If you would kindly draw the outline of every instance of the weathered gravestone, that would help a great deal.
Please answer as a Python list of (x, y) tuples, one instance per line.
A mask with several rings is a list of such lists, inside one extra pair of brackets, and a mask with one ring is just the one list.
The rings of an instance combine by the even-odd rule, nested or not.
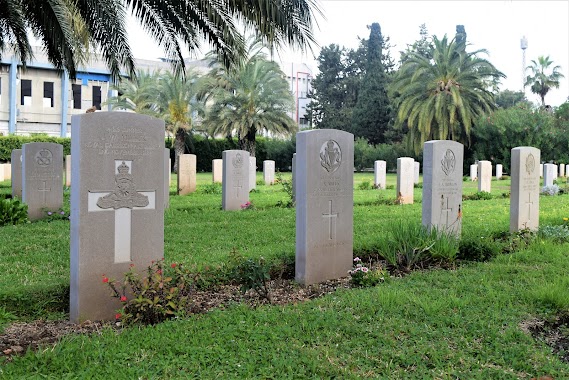
[(28, 218), (31, 220), (37, 220), (45, 217), (46, 211), (57, 211), (63, 206), (63, 145), (54, 143), (25, 143), (22, 148), (22, 201), (28, 205)]
[(543, 164), (540, 164), (540, 169), (539, 167), (540, 171), (540, 178), (543, 178)]
[(558, 178), (558, 165), (556, 164), (552, 164), (554, 165), (553, 178), (555, 180), (559, 179)]
[(503, 176), (503, 165), (501, 164), (496, 164), (496, 178), (497, 180), (501, 180)]
[(470, 166), (470, 180), (472, 181), (476, 181), (478, 178), (478, 164), (473, 164), (471, 165)]
[(422, 214), (422, 224), (429, 229), (433, 228), (446, 233), (450, 233), (460, 236), (462, 223), (462, 186), (464, 146), (460, 143), (448, 140), (427, 141), (424, 145), (423, 160), (423, 183)]
[(414, 164), (414, 184), (419, 184), (420, 178), (420, 163), (415, 161)]
[(4, 180), (11, 180), (11, 163), (7, 163), (3, 164), (3, 170)]
[(196, 164), (197, 162), (196, 155), (192, 154), (183, 154), (178, 157), (179, 160), (177, 182), (177, 191), (178, 195), (186, 195), (190, 193), (195, 192), (196, 188)]
[(273, 185), (275, 180), (275, 161), (271, 160), (267, 160), (263, 161), (263, 179), (266, 186)]
[(478, 191), (491, 192), (492, 165), (490, 161), (483, 160), (478, 162)]
[(256, 157), (249, 157), (249, 191), (256, 189), (256, 168), (257, 170), (256, 163)]
[(71, 155), (66, 155), (65, 158), (65, 185), (66, 187), (70, 187), (71, 185)]
[(374, 186), (380, 189), (385, 189), (386, 187), (386, 161), (382, 160), (376, 160), (374, 163)]
[(242, 205), (246, 204), (249, 200), (249, 152), (242, 150), (227, 150), (222, 152), (223, 168), (222, 201), (222, 210), (240, 210)]
[(22, 149), (14, 149), (11, 153), (11, 178), (12, 196), (17, 197), (21, 199), (22, 197)]
[(413, 204), (414, 200), (414, 159), (409, 157), (402, 157), (397, 159), (397, 183), (396, 188), (397, 200), (399, 204)]
[(559, 163), (559, 176), (557, 177), (565, 177), (565, 171), (566, 165), (561, 163), (560, 165)]
[(212, 160), (212, 182), (215, 183), (222, 183), (223, 181), (222, 172), (223, 174), (223, 160), (221, 159), (216, 159)]
[(516, 147), (511, 150), (511, 184), (510, 207), (510, 231), (515, 232), (527, 228), (533, 230), (537, 230), (539, 226), (539, 199), (540, 181), (539, 174), (540, 150), (533, 147)]
[(171, 179), (171, 168), (170, 149), (164, 147), (164, 209), (169, 208), (169, 198)]
[(120, 302), (111, 296), (111, 291), (102, 281), (103, 277), (120, 280), (131, 265), (142, 274), (153, 261), (164, 257), (164, 121), (140, 114), (117, 112), (99, 112), (72, 116), (72, 169), (73, 185), (71, 189), (71, 250), (70, 315), (71, 321), (76, 323), (86, 320), (112, 320), (116, 309), (120, 307)]
[(296, 173), (296, 247), (295, 278), (297, 282), (307, 285), (346, 276), (353, 263), (353, 156), (354, 137), (351, 133), (338, 130), (322, 129), (298, 132), (296, 136), (296, 152), (297, 156)]
[(5, 177), (4, 164), (0, 164), (0, 182), (4, 181), (5, 179)]
[(547, 163), (549, 164), (544, 164), (543, 179), (544, 177), (544, 186), (552, 186), (554, 181), (556, 172), (557, 170), (556, 165)]

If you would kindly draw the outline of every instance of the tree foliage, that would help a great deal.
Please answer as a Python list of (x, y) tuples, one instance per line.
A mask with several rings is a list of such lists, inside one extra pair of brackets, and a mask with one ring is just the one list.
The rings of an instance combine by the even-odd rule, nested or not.
[(537, 94), (540, 98), (542, 107), (545, 106), (545, 97), (552, 88), (559, 88), (561, 78), (565, 76), (560, 72), (561, 68), (559, 65), (550, 68), (554, 62), (549, 57), (539, 56), (537, 61), (532, 60), (530, 65), (525, 69), (531, 71), (531, 74), (526, 77), (525, 86), (530, 86), (532, 93)]

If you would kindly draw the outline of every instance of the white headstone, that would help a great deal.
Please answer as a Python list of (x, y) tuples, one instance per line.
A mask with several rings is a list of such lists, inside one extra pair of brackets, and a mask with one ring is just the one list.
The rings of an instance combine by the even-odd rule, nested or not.
[(496, 164), (496, 178), (497, 180), (501, 180), (503, 176), (503, 165), (501, 164)]
[(296, 144), (297, 164), (296, 169), (296, 282), (307, 285), (346, 276), (353, 263), (353, 150), (354, 140), (353, 135), (345, 131), (326, 129), (304, 131), (297, 133)]
[(119, 300), (111, 297), (109, 288), (105, 287), (102, 281), (104, 277), (121, 281), (131, 265), (144, 276), (145, 270), (153, 261), (164, 257), (164, 121), (144, 115), (122, 112), (97, 112), (72, 116), (72, 141), (71, 148), (73, 185), (71, 189), (71, 247), (70, 318), (75, 324), (87, 320), (114, 320), (115, 311), (121, 306)]
[(0, 182), (4, 181), (5, 179), (5, 175), (4, 164), (0, 164)]
[(293, 153), (292, 164), (292, 198), (293, 202), (296, 202), (296, 179), (295, 175), (296, 171), (296, 153)]
[(470, 165), (470, 177), (471, 181), (476, 181), (478, 178), (478, 166), (477, 164), (474, 164)]
[(566, 165), (562, 163), (560, 164), (559, 165), (559, 177), (565, 177), (565, 171)]
[(266, 160), (264, 161), (263, 162), (263, 179), (266, 186), (269, 186), (274, 184), (275, 178), (275, 161), (271, 160)]
[(420, 163), (415, 161), (414, 164), (414, 184), (419, 184), (420, 180)]
[(66, 155), (65, 158), (65, 186), (69, 188), (71, 185), (71, 155)]
[(478, 162), (478, 191), (491, 192), (492, 165), (490, 161), (483, 160)]
[(544, 186), (551, 186), (555, 183), (553, 183), (555, 176), (557, 170), (556, 165), (547, 163), (549, 164), (544, 164), (544, 170), (543, 175), (544, 181)]
[(539, 198), (540, 182), (538, 164), (540, 161), (540, 150), (533, 147), (518, 147), (511, 150), (511, 185), (510, 208), (510, 231), (515, 232), (527, 228), (533, 230), (537, 230), (539, 226)]
[(414, 159), (409, 157), (402, 157), (397, 159), (397, 180), (396, 193), (399, 204), (413, 204), (414, 200)]
[(557, 164), (553, 164), (555, 167), (554, 174), (553, 172), (554, 180), (556, 180), (558, 179), (558, 166)]
[(11, 163), (7, 163), (3, 164), (3, 170), (4, 180), (11, 180)]
[(212, 160), (212, 182), (215, 183), (222, 183), (223, 181), (223, 160), (221, 159), (216, 159)]
[(386, 187), (386, 161), (382, 160), (376, 160), (374, 163), (374, 186), (380, 189), (385, 189)]
[(257, 170), (256, 161), (256, 157), (251, 157), (250, 155), (249, 160), (249, 191), (256, 189), (256, 168)]
[(46, 216), (46, 211), (58, 211), (63, 205), (63, 147), (61, 144), (51, 143), (32, 143), (24, 144), (22, 150), (22, 201), (28, 205), (28, 218), (31, 220), (37, 220)]
[(192, 154), (184, 154), (179, 156), (178, 172), (177, 181), (177, 189), (178, 195), (186, 195), (195, 192), (197, 184), (196, 183), (196, 170), (197, 160), (196, 155)]
[(171, 168), (170, 149), (166, 148), (164, 150), (164, 209), (169, 208), (169, 198), (171, 179)]
[(540, 164), (540, 178), (543, 178), (543, 171), (544, 167), (543, 169), (543, 164)]
[(450, 233), (460, 236), (462, 223), (462, 194), (463, 162), (464, 146), (457, 142), (449, 140), (437, 140), (433, 141), (427, 141), (424, 145), (423, 157), (422, 222), (429, 230), (434, 227), (439, 231)]
[(242, 150), (227, 150), (222, 152), (223, 168), (222, 201), (222, 210), (240, 210), (242, 205), (246, 204), (249, 200), (249, 152)]
[(11, 176), (12, 196), (15, 197), (22, 198), (22, 149), (14, 149), (11, 153)]

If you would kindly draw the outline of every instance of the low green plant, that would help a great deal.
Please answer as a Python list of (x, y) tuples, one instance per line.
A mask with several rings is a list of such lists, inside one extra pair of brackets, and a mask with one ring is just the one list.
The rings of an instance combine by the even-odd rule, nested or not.
[(537, 233), (531, 230), (526, 228), (515, 232), (503, 231), (497, 232), (492, 234), (491, 237), (500, 247), (500, 252), (507, 254), (515, 252), (526, 248), (534, 241), (537, 236)]
[(459, 249), (459, 239), (454, 234), (432, 228), (430, 234), (429, 238), (432, 243), (429, 250), (429, 254), (433, 260), (443, 263), (453, 263), (456, 259)]
[(547, 186), (543, 186), (540, 190), (540, 194), (548, 196), (552, 196), (557, 195), (560, 193), (560, 189), (558, 185), (554, 184), (553, 185)]
[(265, 181), (262, 179), (260, 179), (256, 181), (256, 185), (259, 186), (265, 186)]
[(213, 182), (215, 183), (212, 183), (201, 185), (197, 187), (197, 193), (204, 194), (221, 194), (222, 192), (222, 184), (217, 182)]
[(385, 189), (387, 190), (391, 190), (395, 189), (395, 186), (391, 184), (390, 185), (386, 185)]
[(494, 257), (499, 254), (500, 250), (497, 244), (491, 239), (480, 237), (472, 237), (468, 236), (462, 238), (459, 242), (458, 252), (456, 258), (460, 260), (471, 261), (486, 261)]
[(295, 206), (293, 191), (292, 180), (288, 180), (283, 178), (281, 173), (277, 171), (276, 176), (277, 178), (275, 183), (280, 184), (281, 184), (285, 193), (287, 194), (288, 198), (286, 201), (279, 201), (277, 202), (277, 206), (282, 207), (291, 208)]
[(423, 184), (421, 183), (414, 183), (414, 188), (421, 188), (421, 189), (423, 188)]
[(60, 209), (56, 211), (45, 209), (43, 209), (45, 216), (42, 220), (48, 222), (56, 220), (66, 220), (68, 221), (70, 217), (69, 213), (65, 211), (62, 209)]
[(23, 203), (17, 198), (0, 198), (0, 226), (10, 225), (14, 225), (28, 222), (28, 218), (27, 211), (28, 207), (27, 204)]
[(240, 289), (243, 294), (250, 290), (255, 291), (260, 297), (272, 302), (272, 298), (269, 285), (270, 277), (270, 267), (263, 257), (256, 259), (248, 258), (244, 258), (237, 253), (234, 248), (232, 255), (235, 264), (230, 274), (230, 280), (240, 286)]
[(464, 195), (463, 193), (463, 200), (488, 200), (492, 199), (492, 196), (490, 192), (482, 191), (477, 191), (477, 192), (471, 195)]
[(369, 180), (365, 180), (361, 182), (357, 185), (358, 190), (369, 190), (373, 188), (370, 181)]
[(373, 287), (383, 282), (390, 276), (386, 271), (380, 268), (376, 269), (371, 268), (371, 265), (365, 267), (362, 263), (362, 260), (357, 256), (354, 260), (354, 265), (352, 269), (348, 272), (352, 286), (357, 287)]
[(550, 240), (557, 243), (562, 243), (569, 242), (569, 228), (565, 225), (544, 225), (539, 227), (539, 235), (541, 238)]
[(429, 234), (423, 226), (417, 223), (405, 221), (400, 221), (391, 225), (386, 231), (384, 238), (380, 241), (379, 248), (379, 252), (384, 259), (392, 266), (397, 269), (407, 272), (411, 270), (418, 264), (427, 258), (427, 253), (433, 244), (428, 238)]
[(124, 275), (124, 279), (120, 281), (114, 280), (104, 276), (102, 280), (112, 291), (112, 297), (119, 299), (122, 305), (115, 317), (121, 324), (128, 325), (139, 324), (152, 325), (180, 315), (184, 315), (190, 302), (190, 297), (195, 287), (195, 275), (184, 269), (182, 264), (173, 263), (169, 266), (165, 266), (163, 259), (151, 263), (142, 276), (132, 265)]

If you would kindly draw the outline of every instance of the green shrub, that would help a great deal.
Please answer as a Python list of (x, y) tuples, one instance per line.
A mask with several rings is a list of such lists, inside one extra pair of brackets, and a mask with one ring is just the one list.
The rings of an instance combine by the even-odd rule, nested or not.
[(562, 243), (569, 242), (569, 228), (565, 225), (545, 225), (539, 227), (539, 236), (544, 239), (548, 239), (557, 243)]
[(413, 222), (400, 221), (390, 225), (379, 245), (379, 254), (392, 266), (400, 270), (409, 271), (426, 258), (426, 254), (430, 248), (431, 243), (427, 238), (427, 233), (423, 226)]
[(491, 239), (480, 237), (464, 237), (459, 241), (458, 253), (456, 258), (460, 260), (471, 261), (487, 261), (499, 254), (500, 250), (497, 244)]
[(22, 203), (19, 199), (15, 198), (0, 198), (0, 226), (11, 225), (19, 224), (28, 222), (27, 208), (28, 208), (27, 204)]
[(364, 180), (358, 184), (358, 189), (361, 190), (369, 190), (373, 188), (370, 181), (368, 180)]
[(477, 191), (477, 192), (471, 195), (464, 195), (463, 193), (463, 200), (488, 200), (492, 199), (492, 197), (491, 193), (484, 191)]
[(270, 266), (268, 265), (263, 257), (256, 259), (250, 258), (246, 259), (242, 257), (234, 250), (232, 253), (233, 257), (232, 259), (235, 264), (230, 274), (230, 280), (240, 286), (240, 289), (243, 294), (250, 290), (254, 290), (260, 297), (272, 302), (272, 299), (268, 283), (270, 280)]
[(375, 286), (385, 281), (389, 276), (388, 272), (380, 268), (378, 269), (369, 268), (372, 266), (364, 266), (361, 262), (362, 260), (357, 256), (354, 260), (354, 264), (353, 269), (349, 271), (351, 284), (355, 287), (370, 287)]
[(493, 233), (491, 237), (500, 247), (500, 251), (506, 254), (511, 253), (527, 248), (535, 239), (537, 235), (535, 232), (528, 229), (523, 229), (518, 231), (510, 233), (509, 231), (504, 231)]
[(277, 177), (275, 183), (277, 184), (281, 184), (285, 193), (287, 194), (288, 198), (286, 201), (278, 201), (276, 206), (282, 207), (291, 208), (295, 206), (294, 197), (293, 193), (292, 180), (288, 180), (283, 178), (281, 173), (277, 171), (276, 176)]
[(165, 268), (163, 259), (152, 263), (146, 270), (146, 275), (142, 276), (131, 266), (121, 282), (103, 276), (103, 283), (107, 284), (112, 291), (112, 297), (120, 299), (122, 307), (116, 314), (116, 319), (125, 325), (140, 324), (156, 324), (179, 315), (184, 315), (187, 310), (191, 295), (195, 287), (195, 275), (184, 268), (182, 264), (173, 263)]
[(432, 228), (430, 234), (429, 238), (432, 243), (429, 250), (430, 257), (435, 261), (445, 263), (451, 263), (456, 260), (459, 249), (459, 245), (460, 239), (456, 237), (456, 235)]
[(197, 193), (206, 194), (222, 194), (222, 184), (217, 182), (212, 183), (203, 185), (199, 185), (197, 188)]

